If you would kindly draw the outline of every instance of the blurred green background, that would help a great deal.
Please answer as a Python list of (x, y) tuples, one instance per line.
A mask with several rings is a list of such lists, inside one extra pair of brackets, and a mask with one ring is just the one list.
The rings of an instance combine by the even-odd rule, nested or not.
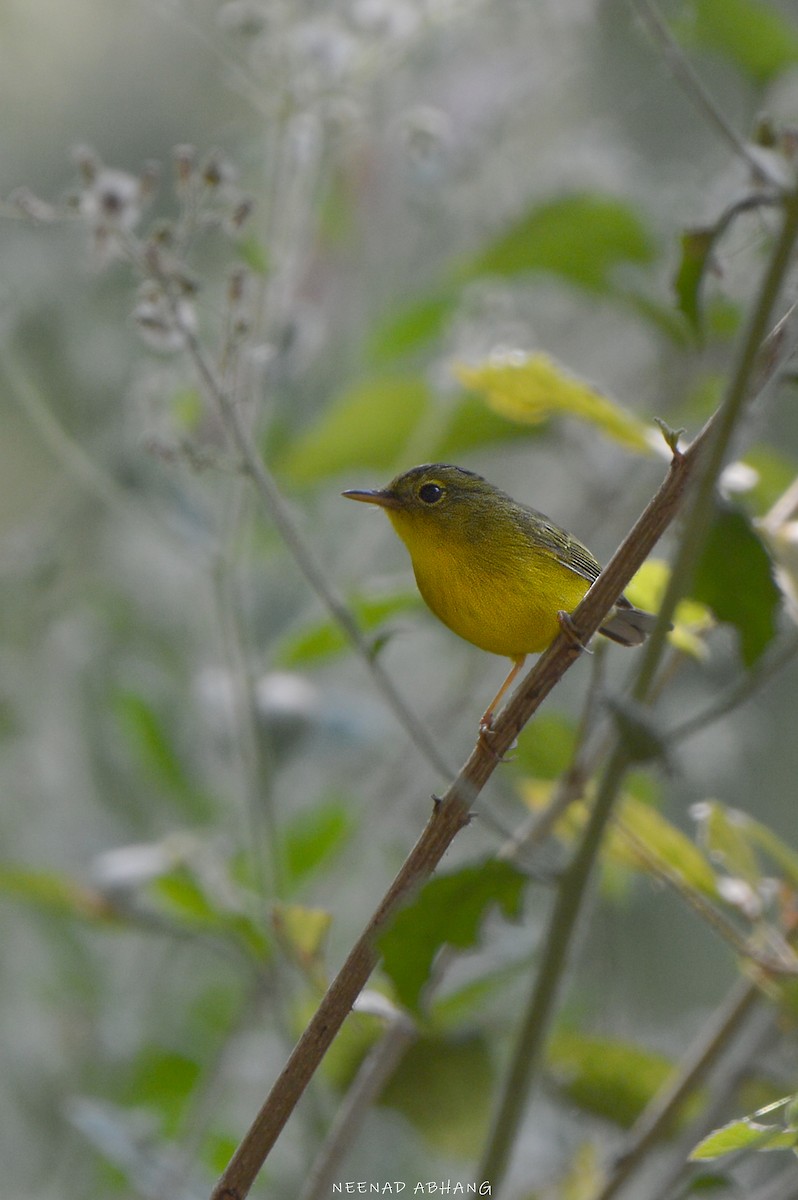
[[(210, 231), (193, 256), (199, 335), (212, 355), (222, 343), (229, 271), (246, 265), (258, 301), (241, 359), (245, 402), (261, 406), (261, 445), (299, 526), (337, 589), (377, 615), (384, 664), (454, 766), (471, 750), (478, 716), (505, 668), (439, 627), (413, 598), (410, 566), (383, 518), (340, 501), (341, 488), (376, 486), (417, 461), (452, 458), (548, 513), (607, 559), (659, 481), (660, 460), (636, 457), (577, 420), (518, 426), (460, 387), (453, 364), (478, 362), (497, 348), (546, 352), (642, 417), (696, 430), (716, 401), (767, 229), (753, 218), (725, 244), (721, 277), (704, 280), (702, 331), (673, 293), (683, 229), (711, 221), (749, 186), (747, 173), (680, 91), (631, 6), (619, 0), (550, 4), (383, 0), (246, 4), (7, 0), (0, 20), (0, 419), (0, 755), (3, 937), (0, 941), (0, 1156), (5, 1193), (35, 1198), (203, 1196), (257, 1107), (309, 1005), (307, 977), (279, 947), (264, 915), (274, 896), (332, 912), (327, 962), (337, 965), (417, 835), (440, 781), (413, 748), (357, 658), (332, 646), (324, 612), (250, 494), (184, 359), (143, 343), (133, 317), (139, 279), (120, 261), (105, 262), (84, 220), (30, 222), (10, 197), (19, 186), (59, 204), (80, 182), (71, 155), (80, 144), (134, 177), (150, 159), (162, 165), (152, 217), (174, 218), (173, 147), (192, 144), (200, 161), (217, 149), (255, 209), (240, 237)], [(583, 1028), (675, 1057), (735, 973), (731, 952), (673, 896), (628, 878), (602, 895), (568, 995), (567, 1016)], [(454, 965), (459, 986), (485, 971), (505, 982), (464, 1019), (436, 1077), (448, 1097), (470, 1091), (482, 1104), (413, 1121), (401, 1104), (374, 1109), (341, 1178), (469, 1178), (468, 1146), (479, 1140), (493, 1070), (512, 1026), (547, 903), (546, 889), (529, 894), (521, 927), (497, 924), (484, 959)], [(795, 678), (789, 667), (757, 699), (687, 743), (658, 789), (668, 818), (690, 831), (689, 805), (712, 796), (750, 812), (794, 842)], [(798, 31), (790, 5), (719, 7), (706, 2), (664, 8), (728, 121), (746, 136), (764, 109), (778, 126), (798, 117)], [(539, 730), (525, 733), (518, 762), (495, 776), (486, 798), (491, 818), (473, 823), (446, 859), (449, 868), (493, 851), (524, 814), (517, 787), (576, 721), (590, 668), (581, 662), (553, 696)], [(515, 1167), (518, 1196), (557, 1178), (591, 1120), (552, 1091), (535, 1102)], [(760, 515), (797, 472), (796, 405), (769, 393), (744, 433), (763, 470), (749, 509)], [(270, 1161), (259, 1195), (293, 1196), (336, 1099), (329, 1083), (306, 1102)], [(666, 728), (738, 678), (742, 669), (733, 633), (714, 633), (708, 658), (685, 665), (661, 705)], [(621, 687), (629, 660), (610, 652), (607, 688)], [(342, 1050), (338, 1081), (352, 1071)]]

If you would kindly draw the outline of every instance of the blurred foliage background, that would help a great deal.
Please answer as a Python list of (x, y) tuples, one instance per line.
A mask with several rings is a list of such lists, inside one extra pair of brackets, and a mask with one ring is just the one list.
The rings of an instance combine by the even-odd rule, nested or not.
[[(618, 0), (486, 4), (476, 0), (341, 0), (337, 3), (8, 1), (1, 12), (0, 449), (0, 778), (2, 782), (0, 1150), (7, 1193), (44, 1198), (206, 1196), (318, 997), (417, 835), (440, 783), (313, 592), (243, 476), (218, 411), (142, 262), (147, 244), (179, 264), (187, 323), (254, 429), (293, 523), (378, 650), (382, 664), (454, 768), (472, 747), (477, 719), (505, 668), (438, 627), (416, 598), (405, 553), (381, 517), (341, 502), (341, 488), (376, 486), (417, 461), (456, 460), (545, 511), (607, 559), (659, 482), (664, 464), (647, 435), (655, 415), (693, 435), (718, 402), (773, 226), (765, 207), (718, 227), (722, 214), (764, 185), (685, 96), (637, 6)], [(795, 384), (788, 374), (752, 411), (724, 485), (737, 506), (708, 549), (672, 673), (656, 713), (660, 732), (686, 724), (668, 762), (639, 772), (629, 800), (662, 820), (645, 835), (680, 876), (730, 912), (746, 934), (774, 923), (773, 876), (791, 896), (796, 879), (793, 603), (779, 603), (764, 537), (790, 593), (792, 508), (773, 509), (798, 474)], [(732, 951), (708, 921), (619, 852), (610, 854), (550, 1049), (547, 1076), (518, 1138), (508, 1196), (597, 1196), (603, 1160), (740, 973)], [(550, 881), (574, 832), (565, 828), (534, 861), (521, 908), (497, 886), (508, 921), (474, 888), (473, 950), (452, 960), (381, 1103), (370, 1110), (336, 1179), (470, 1180), (550, 902)], [(684, 0), (661, 10), (719, 110), (771, 172), (793, 170), (798, 100), (798, 25), (789, 2)], [(572, 670), (491, 784), (477, 819), (448, 854), (447, 872), (489, 860), (567, 766), (591, 676), (612, 696), (622, 691), (630, 660), (614, 650)], [(254, 1194), (296, 1197), (345, 1086), (385, 1022), (379, 1012), (351, 1020), (267, 1166)], [(794, 1013), (786, 1000), (780, 1033), (767, 1009), (695, 1132), (795, 1089)], [(629, 1196), (682, 1195), (696, 1173), (668, 1143)], [(784, 1158), (774, 1153), (714, 1171), (718, 1196), (780, 1176)], [(416, 964), (412, 939), (376, 986), (385, 998), (413, 999), (401, 962)], [(751, 698), (692, 731), (689, 719), (749, 679)], [(618, 402), (591, 420), (575, 378)], [(616, 424), (646, 432), (637, 448), (618, 438)], [(536, 385), (552, 400), (542, 413), (526, 403)], [(533, 365), (517, 388), (494, 376)]]

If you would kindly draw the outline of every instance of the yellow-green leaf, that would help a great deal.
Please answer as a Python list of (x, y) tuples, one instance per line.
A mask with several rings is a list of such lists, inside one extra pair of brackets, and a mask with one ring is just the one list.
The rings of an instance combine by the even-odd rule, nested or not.
[[(685, 597), (676, 607), (669, 639), (676, 648), (696, 659), (705, 659), (708, 653), (705, 636), (715, 624), (711, 611), (704, 603)], [(633, 604), (647, 611), (657, 612), (661, 604), (670, 574), (670, 568), (664, 560), (649, 559), (638, 571), (624, 592)]]
[(739, 826), (750, 844), (757, 847), (767, 855), (794, 887), (798, 886), (798, 853), (784, 840), (766, 826), (745, 813), (738, 813)]
[(11, 863), (0, 865), (0, 895), (21, 901), (31, 907), (45, 911), (51, 914), (81, 920), (106, 922), (116, 920), (118, 915), (111, 904), (101, 892), (82, 883), (63, 873), (37, 869)]
[(781, 1125), (760, 1123), (757, 1118), (773, 1113), (790, 1105), (793, 1100), (793, 1096), (787, 1096), (768, 1105), (747, 1116), (732, 1121), (709, 1134), (694, 1148), (689, 1157), (693, 1161), (712, 1159), (731, 1153), (737, 1153), (744, 1150), (769, 1150), (795, 1147), (798, 1135), (793, 1128), (786, 1129)]
[(502, 415), (522, 423), (537, 424), (554, 415), (571, 416), (589, 424), (630, 450), (646, 454), (653, 454), (653, 445), (661, 439), (660, 435), (644, 422), (586, 382), (571, 374), (544, 353), (524, 354), (519, 351), (494, 357), (475, 367), (460, 366), (455, 370), (460, 382), (469, 389), (484, 393), (487, 404)]
[(716, 878), (710, 863), (690, 838), (669, 821), (656, 809), (627, 795), (622, 804), (616, 826), (611, 829), (607, 852), (616, 860), (643, 870), (660, 868), (672, 879), (682, 880), (690, 888), (712, 897), (717, 896)]
[(555, 1033), (550, 1045), (547, 1066), (560, 1088), (582, 1109), (612, 1121), (624, 1128), (630, 1127), (648, 1103), (664, 1084), (672, 1070), (672, 1065), (665, 1056), (629, 1042), (607, 1037), (589, 1036), (572, 1030)]
[[(715, 875), (710, 864), (700, 849), (680, 830), (666, 819), (657, 809), (627, 792), (623, 797), (605, 843), (604, 856), (608, 862), (645, 872), (666, 874), (669, 879), (683, 882), (686, 887), (714, 898), (718, 896)], [(521, 797), (532, 811), (540, 811), (550, 802), (553, 784), (528, 778), (520, 784)], [(556, 827), (556, 833), (570, 841), (582, 830), (587, 818), (587, 807), (581, 801), (571, 805)]]
[(272, 924), (282, 945), (305, 970), (317, 966), (323, 954), (332, 919), (330, 913), (325, 909), (307, 907), (302, 905), (281, 903), (274, 906), (272, 910)]
[(760, 0), (694, 0), (689, 7), (689, 17), (680, 23), (680, 32), (686, 41), (724, 54), (756, 82), (765, 83), (798, 61), (798, 25), (779, 12), (775, 7)]
[(749, 840), (745, 815), (730, 809), (716, 801), (706, 801), (693, 807), (693, 813), (698, 819), (703, 841), (711, 858), (721, 864), (732, 877), (742, 879), (754, 889), (761, 884), (763, 872)]

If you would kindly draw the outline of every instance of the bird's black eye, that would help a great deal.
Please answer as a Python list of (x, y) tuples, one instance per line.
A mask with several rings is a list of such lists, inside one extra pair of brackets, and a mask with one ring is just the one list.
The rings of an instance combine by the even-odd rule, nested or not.
[(419, 490), (418, 494), (420, 499), (426, 504), (432, 505), (436, 503), (443, 497), (444, 491), (442, 487), (436, 483), (425, 483)]

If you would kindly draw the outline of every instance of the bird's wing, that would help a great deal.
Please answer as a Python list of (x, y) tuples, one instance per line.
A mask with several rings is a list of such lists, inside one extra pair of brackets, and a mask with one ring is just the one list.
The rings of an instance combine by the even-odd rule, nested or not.
[(528, 510), (534, 520), (534, 528), (535, 540), (560, 563), (592, 584), (600, 573), (601, 566), (588, 549), (580, 542), (566, 531), (535, 510)]

